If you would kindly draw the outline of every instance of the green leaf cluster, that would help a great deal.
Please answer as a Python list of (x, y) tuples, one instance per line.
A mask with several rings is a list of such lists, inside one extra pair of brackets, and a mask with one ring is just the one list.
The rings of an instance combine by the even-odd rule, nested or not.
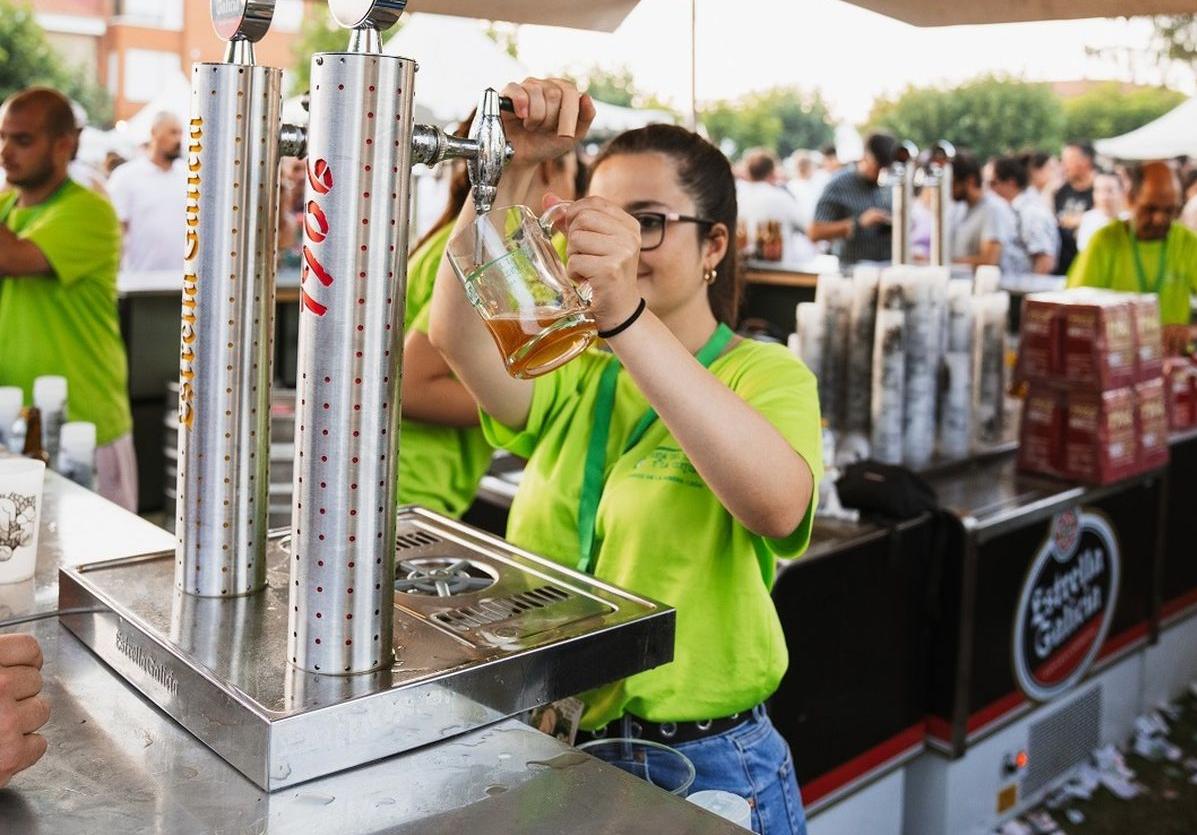
[(983, 158), (1031, 147), (1054, 151), (1059, 149), (1066, 137), (1066, 116), (1062, 103), (1048, 85), (987, 74), (954, 87), (908, 87), (896, 97), (876, 99), (867, 121), (867, 130), (885, 130), (924, 149), (942, 138)]
[(1158, 118), (1176, 107), (1186, 99), (1185, 94), (1165, 88), (1140, 88), (1126, 89), (1115, 81), (1097, 87), (1064, 102), (1067, 136), (1071, 138), (1096, 139), (1118, 136), (1138, 128)]
[(793, 86), (779, 86), (762, 91), (751, 93), (733, 101), (720, 101), (704, 109), (699, 116), (713, 142), (722, 146), (730, 146), (736, 158), (752, 147), (764, 147), (774, 150), (784, 159), (798, 149), (818, 148), (834, 140), (834, 127), (827, 104), (819, 91), (809, 92)]
[(10, 0), (0, 0), (0, 101), (30, 86), (46, 86), (56, 89), (81, 104), (86, 110), (93, 125), (109, 125), (112, 117), (112, 103), (107, 91), (94, 80), (94, 74), (84, 68), (68, 66), (49, 43), (44, 32), (35, 20), (32, 10), (23, 3), (18, 5)]

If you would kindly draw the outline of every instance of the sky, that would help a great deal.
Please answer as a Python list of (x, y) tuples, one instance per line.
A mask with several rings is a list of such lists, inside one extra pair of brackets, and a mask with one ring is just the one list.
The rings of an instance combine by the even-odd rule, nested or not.
[[(876, 95), (896, 93), (909, 84), (952, 83), (991, 71), (1038, 81), (1113, 79), (1159, 84), (1162, 76), (1147, 61), (1134, 68), (1121, 61), (1087, 55), (1087, 47), (1145, 46), (1150, 29), (1146, 20), (1087, 20), (920, 29), (837, 0), (697, 0), (697, 93), (700, 103), (739, 95), (782, 83), (821, 89), (836, 118), (853, 123), (863, 122)], [(629, 66), (640, 90), (656, 94), (685, 111), (690, 99), (690, 4), (684, 0), (642, 0), (616, 33), (595, 33), (540, 26), (521, 26), (518, 33), (520, 59), (538, 75), (581, 70), (596, 64), (607, 69)], [(1178, 73), (1169, 79), (1176, 88), (1193, 94), (1193, 78)]]

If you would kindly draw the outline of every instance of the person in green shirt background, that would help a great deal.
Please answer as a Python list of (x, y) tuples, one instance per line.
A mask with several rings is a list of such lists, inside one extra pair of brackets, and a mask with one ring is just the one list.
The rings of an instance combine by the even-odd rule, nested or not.
[(1158, 294), (1167, 354), (1178, 355), (1186, 352), (1190, 341), (1191, 295), (1197, 288), (1197, 234), (1178, 222), (1181, 206), (1181, 190), (1178, 175), (1165, 162), (1150, 162), (1132, 170), (1131, 219), (1115, 220), (1095, 233), (1069, 270), (1067, 287), (1095, 287), (1135, 293)]
[[(808, 544), (821, 463), (820, 419), (814, 376), (783, 347), (738, 339), (731, 330), (738, 313), (741, 282), (731, 241), (737, 218), (734, 176), (726, 157), (710, 143), (680, 127), (655, 125), (615, 137), (592, 165), (589, 193), (564, 212), (569, 275), (592, 288), (592, 309), (608, 351), (593, 350), (535, 381), (513, 379), (449, 265), (441, 265), (432, 299), (430, 338), (482, 408), (482, 425), (493, 442), (529, 459), (506, 532), (511, 542), (677, 609), (674, 661), (586, 694), (581, 726), (595, 736), (638, 737), (673, 747), (691, 759), (697, 774), (691, 790), (722, 789), (749, 799), (756, 832), (806, 832), (791, 752), (763, 709), (789, 663), (785, 641), (770, 593), (777, 558), (797, 558)], [(516, 110), (503, 118), (516, 154), (499, 185), (498, 205), (519, 203), (540, 162), (560, 155), (587, 132), (595, 106), (569, 82), (530, 80), (504, 88)], [(641, 759), (615, 753), (612, 761), (643, 775), (677, 768), (676, 760), (651, 750)], [(466, 228), (476, 216), (467, 202), (455, 228)]]
[[(464, 162), (454, 161), (446, 209), (414, 249), (408, 261), (402, 391), (402, 417), (397, 485), (400, 504), (416, 504), (457, 519), (470, 508), (494, 451), (479, 425), (478, 406), (428, 339), (428, 314), (434, 283), (456, 219), (471, 190)], [(538, 205), (547, 191), (573, 198), (578, 170), (576, 154), (572, 151), (540, 165), (525, 201)], [(466, 137), (473, 120), (472, 115), (459, 125), (455, 135)]]
[(69, 179), (66, 170), (77, 149), (78, 135), (70, 101), (49, 88), (32, 88), (10, 97), (0, 108), (0, 162), (4, 169), (9, 190), (0, 193), (0, 386), (21, 386), (29, 404), (35, 377), (61, 374), (68, 382), (67, 419), (93, 422), (97, 435), (97, 492), (130, 510), (137, 509), (137, 476), (127, 384), (127, 362), (117, 314), (117, 276), (121, 246), (121, 229), (117, 215), (106, 199)]

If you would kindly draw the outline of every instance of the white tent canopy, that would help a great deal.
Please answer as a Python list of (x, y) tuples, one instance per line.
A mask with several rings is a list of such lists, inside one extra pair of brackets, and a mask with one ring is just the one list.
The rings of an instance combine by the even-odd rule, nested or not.
[(190, 118), (191, 96), (190, 80), (182, 72), (178, 72), (163, 82), (157, 95), (131, 118), (117, 125), (117, 130), (131, 141), (138, 145), (148, 142), (153, 122), (159, 113), (166, 112), (174, 114), (184, 123)]
[(478, 101), (486, 87), (500, 88), (510, 81), (521, 80), (529, 75), (528, 69), (488, 37), (475, 20), (416, 13), (407, 18), (404, 26), (385, 44), (384, 53), (415, 59), (419, 66), (415, 86), (416, 103), (426, 108), (439, 123), (461, 120)]
[[(509, 82), (518, 81), (532, 74), (526, 66), (489, 38), (475, 21), (428, 14), (411, 15), (401, 30), (387, 42), (384, 52), (415, 59), (421, 68), (416, 78), (415, 97), (417, 106), (430, 114), (432, 119), (442, 124), (458, 121), (467, 116), (487, 87), (501, 88)], [(596, 134), (608, 135), (662, 121), (672, 122), (674, 117), (662, 111), (641, 110), (596, 102), (597, 115), (592, 130)]]
[(1167, 159), (1180, 156), (1197, 156), (1197, 98), (1192, 98), (1155, 120), (1135, 130), (1120, 136), (1096, 141), (1095, 146), (1099, 153), (1116, 159), (1133, 160)]
[(636, 7), (638, 0), (541, 0), (504, 0), (500, 3), (493, 0), (410, 0), (407, 11), (518, 23), (556, 26), (612, 32), (616, 30), (631, 11)]
[(990, 0), (847, 0), (854, 4), (921, 27), (1107, 17), (1190, 13), (1194, 10), (1191, 0), (1005, 0), (1001, 3)]
[[(419, 65), (415, 89), (415, 113), (417, 121), (429, 121), (444, 125), (458, 121), (468, 115), (487, 87), (499, 89), (508, 82), (521, 80), (531, 74), (530, 70), (487, 36), (476, 20), (428, 14), (412, 14), (397, 34), (386, 43), (385, 53), (415, 59)], [(181, 71), (165, 82), (156, 97), (118, 129), (137, 145), (147, 141), (154, 118), (161, 112), (172, 112), (182, 120), (189, 118), (191, 96), (189, 79)], [(607, 135), (657, 122), (674, 120), (667, 112), (620, 107), (596, 102), (598, 113), (592, 131), (596, 134)], [(309, 119), (298, 96), (284, 101), (282, 120), (294, 124), (306, 124)]]

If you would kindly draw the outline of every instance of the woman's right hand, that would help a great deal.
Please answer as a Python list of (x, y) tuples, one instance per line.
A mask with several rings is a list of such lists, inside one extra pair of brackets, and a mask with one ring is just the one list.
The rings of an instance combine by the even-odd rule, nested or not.
[(505, 131), (516, 153), (510, 167), (531, 168), (543, 162), (556, 159), (571, 151), (576, 143), (584, 138), (595, 116), (594, 103), (588, 95), (581, 93), (573, 82), (562, 79), (539, 79), (529, 78), (521, 83), (508, 84), (501, 93), (512, 100), (515, 114), (503, 113)]

